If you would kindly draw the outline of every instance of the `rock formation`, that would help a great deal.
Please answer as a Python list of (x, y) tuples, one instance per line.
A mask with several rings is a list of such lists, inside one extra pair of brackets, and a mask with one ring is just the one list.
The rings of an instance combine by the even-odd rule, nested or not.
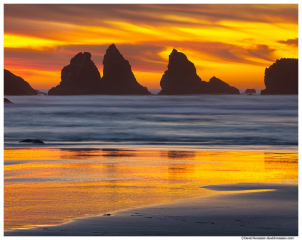
[(61, 81), (59, 85), (50, 89), (47, 95), (79, 95), (98, 94), (100, 91), (100, 83), (101, 77), (99, 72), (97, 68), (91, 59), (91, 55), (88, 51), (83, 53), (81, 52), (76, 55), (70, 60), (70, 64), (64, 67), (61, 72)]
[(43, 144), (45, 143), (41, 140), (37, 139), (25, 139), (18, 142), (25, 142), (36, 143)]
[(5, 98), (4, 99), (4, 103), (12, 103), (9, 99)]
[(179, 52), (174, 48), (169, 56), (168, 70), (166, 70), (162, 77), (160, 84), (162, 90), (158, 93), (161, 95), (167, 95), (190, 94), (199, 94), (203, 89), (204, 83), (201, 79), (196, 73), (196, 69), (193, 63), (188, 60), (185, 54)]
[(264, 84), (265, 82), (266, 89), (261, 91), (261, 95), (270, 94), (298, 94), (298, 59), (290, 58), (283, 58), (278, 60), (269, 67), (265, 69)]
[(101, 81), (101, 94), (116, 95), (147, 95), (151, 94), (146, 87), (141, 86), (137, 81), (131, 69), (131, 66), (127, 60), (126, 61), (121, 54), (113, 43), (106, 51), (103, 62), (104, 67), (103, 68), (103, 77)]
[(174, 49), (169, 56), (169, 60), (168, 69), (163, 75), (160, 83), (162, 90), (157, 94), (162, 95), (174, 95), (197, 94), (239, 94), (239, 90), (237, 88), (229, 86), (228, 84), (219, 79), (215, 77), (211, 78), (209, 82), (202, 81), (200, 77), (197, 75), (195, 65), (187, 59), (186, 55)]
[(256, 90), (254, 89), (246, 89), (245, 92), (245, 94), (255, 94), (256, 92)]
[(30, 84), (20, 77), (15, 75), (8, 70), (4, 69), (4, 95), (37, 95), (37, 90), (34, 90), (30, 85)]
[(207, 93), (212, 94), (240, 94), (240, 92), (237, 88), (233, 87), (219, 79), (214, 76), (210, 80), (207, 84), (206, 89), (207, 89)]

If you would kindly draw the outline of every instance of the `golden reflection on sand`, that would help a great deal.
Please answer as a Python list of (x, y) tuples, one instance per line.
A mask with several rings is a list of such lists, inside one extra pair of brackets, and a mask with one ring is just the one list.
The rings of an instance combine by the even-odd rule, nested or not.
[(180, 151), (146, 150), (139, 149), (135, 150), (108, 149), (72, 148), (59, 149), (43, 148), (13, 149), (9, 148), (4, 150), (5, 163), (4, 168), (4, 218), (5, 230), (38, 225), (44, 225), (59, 224), (72, 218), (109, 213), (120, 210), (161, 203), (168, 203), (176, 200), (218, 194), (215, 191), (199, 187), (202, 186), (220, 184), (249, 183), (269, 183), (298, 184), (298, 154), (293, 152), (287, 153), (216, 151)]

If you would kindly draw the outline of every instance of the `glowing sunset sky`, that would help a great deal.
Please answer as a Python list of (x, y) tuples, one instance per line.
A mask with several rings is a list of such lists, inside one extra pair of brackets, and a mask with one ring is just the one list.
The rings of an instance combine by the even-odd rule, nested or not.
[(142, 5), (101, 4), (97, 5), (45, 4), (4, 4), (4, 67), (27, 81), (36, 89), (49, 89), (59, 84), (61, 69), (68, 64), (71, 58), (79, 52), (89, 51), (102, 76), (103, 64), (103, 55), (110, 44), (114, 43), (131, 65), (138, 82), (149, 89), (160, 89), (159, 83), (162, 75), (167, 68), (169, 55), (173, 48), (186, 54), (189, 60), (195, 64), (198, 74), (202, 80), (208, 81), (213, 75), (240, 89), (252, 88), (264, 89), (264, 70), (279, 58), (298, 58), (298, 4), (279, 4), (275, 5), (269, 4), (254, 5), (248, 4), (214, 4), (186, 5), (182, 4), (164, 5)]

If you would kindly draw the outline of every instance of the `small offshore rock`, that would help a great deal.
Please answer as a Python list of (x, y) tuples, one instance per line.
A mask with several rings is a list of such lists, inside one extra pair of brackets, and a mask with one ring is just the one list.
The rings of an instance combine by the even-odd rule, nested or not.
[(245, 94), (255, 94), (256, 92), (256, 90), (254, 89), (246, 89), (245, 92)]
[(4, 103), (12, 103), (9, 99), (5, 98), (4, 99)]
[(20, 142), (33, 142), (33, 140), (31, 139), (27, 139), (19, 141)]
[(28, 142), (37, 143), (44, 144), (44, 142), (38, 139), (26, 139), (19, 141), (22, 142)]
[(35, 143), (44, 144), (44, 142), (40, 140), (37, 139), (32, 142)]

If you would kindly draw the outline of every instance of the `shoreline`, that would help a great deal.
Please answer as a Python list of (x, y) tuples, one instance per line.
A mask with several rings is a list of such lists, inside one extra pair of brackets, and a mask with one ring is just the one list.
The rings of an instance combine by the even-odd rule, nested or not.
[(260, 152), (264, 151), (280, 153), (298, 153), (298, 146), (288, 145), (262, 145), (258, 146), (252, 145), (228, 145), (216, 146), (208, 145), (210, 146), (202, 145), (200, 149), (196, 146), (174, 145), (130, 145), (101, 145), (93, 144), (89, 143), (81, 145), (60, 145), (62, 144), (55, 145), (41, 144), (23, 143), (21, 144), (17, 144), (14, 146), (4, 146), (4, 149), (31, 149), (35, 148), (40, 149), (57, 149), (55, 150), (64, 149), (70, 149), (74, 150), (78, 149), (105, 150), (116, 150), (135, 151), (139, 150), (154, 151), (167, 151), (171, 150), (184, 151), (217, 151), (222, 152), (224, 151), (229, 152), (233, 151), (240, 152)]
[(35, 228), (14, 230), (4, 232), (4, 236), (249, 236), (298, 236), (298, 185), (266, 184), (246, 184), (234, 184), (207, 186), (201, 187), (217, 191), (217, 194), (209, 196), (180, 200), (176, 202), (165, 204), (157, 204), (141, 208), (126, 209), (122, 211), (108, 213), (102, 216), (85, 217), (77, 218), (63, 224), (52, 226), (44, 226)]

